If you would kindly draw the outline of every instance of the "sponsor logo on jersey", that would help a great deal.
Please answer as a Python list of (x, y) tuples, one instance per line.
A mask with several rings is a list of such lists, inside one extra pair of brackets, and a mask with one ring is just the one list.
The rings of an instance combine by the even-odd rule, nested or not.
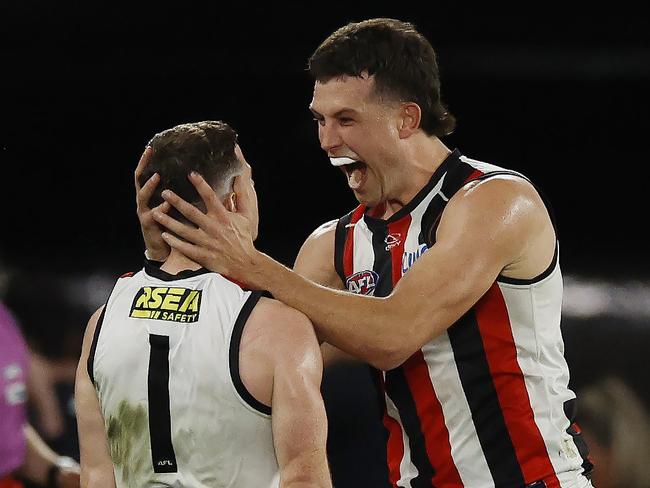
[(133, 318), (152, 319), (167, 321), (187, 323), (197, 322), (199, 316), (202, 290), (193, 290), (184, 288), (170, 287), (142, 287), (135, 296), (129, 316)]
[(369, 270), (365, 270), (356, 273), (347, 278), (346, 283), (347, 289), (353, 293), (365, 295), (373, 295), (379, 279), (379, 275), (375, 271)]
[(404, 275), (413, 265), (416, 261), (418, 259), (428, 250), (428, 246), (425, 244), (421, 244), (416, 251), (412, 252), (404, 252), (402, 260), (402, 275)]
[(384, 241), (386, 245), (385, 250), (388, 251), (394, 247), (399, 245), (402, 242), (401, 237), (401, 233), (391, 233), (393, 234), (388, 234)]

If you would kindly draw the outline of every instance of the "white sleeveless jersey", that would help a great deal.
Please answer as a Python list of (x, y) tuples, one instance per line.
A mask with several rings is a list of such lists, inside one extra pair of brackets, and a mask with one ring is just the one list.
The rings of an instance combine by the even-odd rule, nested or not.
[[(377, 383), (382, 394), (383, 422), (387, 436), (387, 461), (391, 487), (484, 488), (576, 488), (590, 485), (584, 474), (591, 469), (585, 446), (573, 421), (574, 394), (568, 387), (569, 375), (560, 328), (560, 317), (563, 287), (557, 252), (547, 271), (532, 280), (515, 280), (500, 276), (474, 306), (446, 331), (425, 345), (397, 369), (377, 373)], [(350, 292), (386, 297), (405, 273), (435, 242), (435, 233), (441, 214), (450, 198), (470, 180), (489, 178), (499, 174), (523, 175), (464, 157), (454, 150), (441, 165), (428, 183), (411, 202), (386, 221), (370, 217), (362, 206), (340, 219), (336, 229), (335, 268)]]
[(259, 299), (259, 293), (246, 291), (220, 275), (203, 270), (182, 272), (177, 275), (170, 275), (147, 262), (144, 269), (132, 276), (124, 276), (117, 281), (97, 326), (88, 363), (88, 372), (95, 385), (106, 427), (117, 487), (210, 487), (257, 488), (278, 487), (279, 471), (272, 438), (270, 408), (256, 401), (243, 385), (239, 373), (239, 345), (244, 325), (251, 311)]

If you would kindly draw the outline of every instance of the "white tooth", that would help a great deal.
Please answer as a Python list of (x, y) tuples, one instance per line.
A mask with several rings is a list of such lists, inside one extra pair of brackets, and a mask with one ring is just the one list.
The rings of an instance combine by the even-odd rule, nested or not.
[(353, 164), (357, 162), (351, 158), (347, 157), (341, 157), (333, 158), (334, 157), (330, 158), (331, 164), (336, 167), (338, 167), (346, 165)]

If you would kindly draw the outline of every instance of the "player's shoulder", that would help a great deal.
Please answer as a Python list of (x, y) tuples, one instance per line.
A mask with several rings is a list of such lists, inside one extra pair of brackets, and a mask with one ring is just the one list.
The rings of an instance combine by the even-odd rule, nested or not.
[(87, 354), (91, 347), (95, 333), (105, 308), (103, 303), (90, 317), (87, 323), (82, 343), (82, 352)]
[(481, 208), (485, 210), (503, 205), (508, 206), (526, 200), (533, 202), (542, 203), (536, 188), (526, 177), (513, 171), (509, 172), (504, 171), (496, 173), (488, 173), (472, 180), (463, 185), (459, 190), (450, 200), (451, 207), (466, 205)]
[[(319, 253), (334, 249), (336, 231), (338, 220), (331, 220), (320, 225), (307, 237), (300, 251), (301, 254), (308, 253)], [(327, 253), (328, 256), (332, 253)]]
[(276, 354), (294, 354), (301, 351), (312, 354), (319, 347), (315, 332), (311, 322), (307, 316), (301, 312), (286, 305), (278, 300), (262, 297), (254, 309), (253, 326), (257, 334), (263, 336)]
[(315, 241), (320, 240), (324, 240), (333, 237), (336, 231), (338, 219), (334, 219), (324, 223), (320, 225), (309, 235), (308, 240), (313, 240)]
[(277, 331), (281, 329), (303, 338), (315, 337), (312, 324), (307, 316), (301, 312), (277, 300), (271, 298), (261, 297), (258, 303), (257, 308), (259, 309), (260, 317), (264, 322), (273, 322), (273, 329)]
[(547, 206), (532, 183), (521, 174), (502, 172), (500, 173), (478, 178), (467, 183), (449, 199), (442, 216), (437, 236), (446, 235), (448, 231), (453, 236), (461, 228), (471, 228), (475, 235), (481, 233), (486, 236), (492, 236), (496, 233), (501, 237), (494, 242), (506, 241), (511, 243), (524, 242), (523, 236), (549, 224)]

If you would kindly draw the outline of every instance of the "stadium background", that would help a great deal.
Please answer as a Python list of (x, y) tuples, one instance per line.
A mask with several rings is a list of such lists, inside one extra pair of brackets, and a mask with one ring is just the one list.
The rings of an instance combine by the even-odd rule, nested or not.
[[(331, 167), (319, 147), (315, 125), (307, 109), (313, 85), (305, 70), (307, 57), (330, 32), (349, 21), (386, 15), (414, 22), (437, 50), (442, 76), (443, 97), (458, 120), (457, 131), (444, 142), (469, 156), (521, 171), (538, 184), (552, 202), (558, 221), (566, 292), (563, 328), (574, 390), (586, 389), (613, 375), (622, 379), (639, 397), (646, 412), (650, 404), (646, 352), (650, 343), (650, 266), (647, 258), (648, 192), (649, 172), (647, 155), (650, 67), (650, 20), (622, 5), (571, 12), (566, 7), (543, 5), (512, 10), (452, 6), (429, 2), (423, 7), (341, 3), (226, 6), (188, 2), (170, 7), (80, 3), (7, 2), (0, 5), (0, 66), (3, 81), (0, 144), (3, 221), (0, 248), (6, 278), (4, 290), (34, 347), (57, 364), (76, 357), (80, 333), (90, 312), (105, 300), (115, 276), (140, 267), (143, 247), (135, 214), (132, 174), (143, 147), (154, 133), (182, 122), (223, 118), (239, 130), (242, 149), (253, 168), (260, 204), (260, 235), (258, 247), (290, 266), (302, 242), (318, 224), (345, 214), (355, 203), (342, 174)], [(366, 369), (345, 364), (327, 372), (324, 388), (331, 424), (331, 454), (336, 486), (371, 486), (366, 475), (376, 459), (379, 432), (367, 412), (374, 407)], [(70, 383), (62, 380), (56, 387), (69, 423), (65, 435), (49, 442), (74, 455), (74, 419), (69, 415)]]

